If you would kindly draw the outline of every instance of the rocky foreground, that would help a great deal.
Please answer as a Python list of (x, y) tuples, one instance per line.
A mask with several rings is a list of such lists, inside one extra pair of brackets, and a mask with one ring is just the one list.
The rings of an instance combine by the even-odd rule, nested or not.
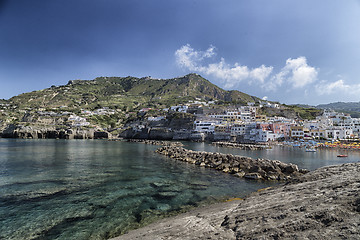
[(140, 229), (132, 231), (114, 239), (118, 240), (129, 239), (252, 239), (360, 239), (360, 162), (335, 166), (324, 167), (301, 176), (297, 179), (277, 187), (254, 193), (243, 200), (239, 200), (212, 205), (170, 218), (161, 221)]

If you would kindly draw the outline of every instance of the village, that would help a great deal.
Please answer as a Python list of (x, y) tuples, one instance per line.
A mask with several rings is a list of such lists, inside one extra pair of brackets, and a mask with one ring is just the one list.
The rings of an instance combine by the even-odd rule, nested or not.
[[(269, 117), (265, 115), (258, 114), (258, 110), (263, 107), (274, 108), (283, 108), (280, 104), (266, 102), (256, 106), (254, 103), (249, 103), (245, 106), (234, 107), (230, 107), (222, 111), (216, 111), (207, 104), (197, 102), (199, 111), (194, 111), (194, 104), (192, 103), (186, 105), (172, 106), (168, 109), (164, 109), (164, 111), (171, 112), (193, 113), (196, 117), (192, 129), (182, 129), (176, 132), (188, 133), (201, 139), (205, 139), (210, 135), (213, 140), (222, 140), (242, 142), (255, 142), (260, 143), (280, 141), (303, 141), (318, 140), (335, 141), (342, 140), (355, 141), (359, 139), (360, 125), (360, 119), (351, 117), (350, 115), (336, 112), (332, 110), (324, 110), (322, 115), (318, 116), (314, 120), (293, 119), (277, 116)], [(147, 118), (148, 122), (158, 122), (166, 119), (166, 115), (152, 116)], [(145, 125), (136, 125), (138, 131), (148, 126)], [(152, 109), (143, 109), (139, 111), (145, 112)]]
[[(259, 110), (264, 108), (277, 109), (279, 110), (285, 107), (280, 104), (266, 101), (257, 103), (251, 102), (241, 106), (218, 106), (215, 101), (206, 101), (199, 99), (184, 104), (171, 106), (163, 109), (143, 108), (139, 110), (125, 113), (123, 112), (125, 119), (133, 118), (133, 120), (129, 120), (120, 127), (101, 127), (88, 120), (92, 116), (106, 116), (115, 118), (122, 110), (105, 107), (93, 110), (82, 109), (77, 113), (66, 111), (61, 111), (61, 106), (57, 112), (40, 110), (36, 112), (42, 118), (38, 118), (38, 122), (45, 117), (46, 124), (55, 124), (55, 118), (64, 118), (67, 125), (72, 128), (95, 128), (104, 131), (112, 132), (116, 129), (119, 133), (130, 128), (134, 135), (126, 135), (126, 138), (139, 138), (152, 138), (180, 140), (213, 141), (230, 141), (244, 143), (256, 143), (302, 141), (328, 141), (333, 142), (341, 140), (352, 141), (358, 141), (360, 130), (360, 118), (352, 118), (350, 115), (333, 111), (329, 109), (323, 110), (322, 114), (311, 120), (298, 118), (288, 118), (281, 116), (267, 116), (263, 114), (259, 114)], [(187, 123), (178, 122), (170, 126), (169, 119), (171, 114), (184, 114), (191, 117), (187, 119)], [(158, 134), (154, 137), (138, 134), (145, 131), (150, 132), (158, 131), (162, 132), (166, 131), (166, 138)]]
[(360, 127), (360, 119), (356, 118), (351, 118), (351, 116), (329, 110), (324, 110), (323, 116), (319, 116), (314, 120), (309, 120), (289, 119), (282, 117), (268, 117), (256, 114), (256, 107), (245, 106), (234, 110), (229, 110), (222, 114), (213, 114), (202, 116), (195, 122), (195, 131), (205, 133), (224, 133), (230, 136), (236, 136), (241, 137), (245, 140), (257, 142), (263, 142), (285, 140), (315, 140), (343, 140), (358, 139)]

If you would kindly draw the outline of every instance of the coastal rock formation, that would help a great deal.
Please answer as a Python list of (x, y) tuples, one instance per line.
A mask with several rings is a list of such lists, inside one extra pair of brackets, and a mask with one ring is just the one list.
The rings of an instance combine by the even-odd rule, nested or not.
[(274, 188), (256, 192), (250, 195), (246, 199), (222, 203), (195, 210), (169, 219), (165, 219), (158, 222), (116, 238), (116, 240), (135, 239), (360, 239), (360, 163), (354, 163), (335, 166), (324, 167), (306, 174), (293, 181)]
[(287, 180), (299, 176), (308, 170), (299, 170), (297, 165), (284, 163), (278, 160), (258, 159), (253, 159), (248, 157), (238, 156), (230, 154), (213, 153), (188, 150), (181, 147), (165, 146), (156, 150), (156, 152), (174, 159), (205, 167), (214, 168), (223, 172), (233, 174), (239, 177), (243, 177), (249, 179), (262, 180)]
[(111, 138), (111, 134), (105, 131), (98, 131), (94, 129), (82, 129), (74, 128), (76, 129), (69, 128), (69, 129), (43, 128), (37, 128), (29, 126), (13, 125), (11, 124), (2, 132), (1, 137), (6, 138), (11, 138), (34, 139), (106, 139)]
[(135, 130), (131, 128), (128, 128), (119, 134), (119, 137), (129, 139), (142, 139), (161, 140), (172, 140), (174, 135), (173, 131), (167, 128), (144, 128), (139, 131), (140, 130)]
[(244, 144), (229, 142), (213, 142), (212, 144), (216, 146), (225, 147), (236, 148), (244, 150), (262, 150), (268, 148), (268, 146), (267, 145), (253, 144)]
[(360, 163), (356, 164), (347, 164), (340, 166), (334, 166), (322, 168), (301, 177), (292, 184), (288, 184), (279, 188), (251, 195), (232, 212), (226, 216), (221, 227), (232, 230), (235, 234), (237, 239), (255, 239), (259, 238), (272, 239), (347, 239), (360, 239)]

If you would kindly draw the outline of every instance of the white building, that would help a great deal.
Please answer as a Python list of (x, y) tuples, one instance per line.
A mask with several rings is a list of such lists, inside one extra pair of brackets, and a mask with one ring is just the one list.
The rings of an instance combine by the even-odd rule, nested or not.
[(268, 130), (265, 130), (260, 128), (258, 129), (252, 129), (250, 132), (250, 140), (257, 142), (262, 142), (275, 141), (280, 138), (284, 137), (284, 135), (282, 134), (278, 134)]
[(170, 109), (171, 111), (176, 112), (181, 112), (186, 113), (188, 109), (188, 106), (186, 105), (180, 105), (176, 106), (171, 106)]
[(352, 129), (354, 134), (355, 133), (359, 135), (360, 131), (360, 118), (353, 118), (352, 120), (353, 124)]
[(238, 121), (249, 122), (254, 120), (255, 118), (255, 113), (254, 113), (249, 110), (245, 111), (233, 110), (226, 111), (224, 114), (209, 114), (209, 117), (226, 122), (234, 122)]
[(325, 130), (325, 137), (330, 140), (337, 140), (350, 139), (353, 133), (353, 132), (351, 128), (339, 127), (333, 127), (333, 128)]
[(195, 127), (195, 131), (197, 132), (206, 133), (214, 133), (215, 129), (215, 126), (219, 123), (215, 121), (195, 121), (194, 123)]
[(76, 127), (87, 126), (91, 124), (88, 122), (87, 122), (86, 118), (84, 118), (74, 115), (70, 115), (68, 119), (68, 121), (70, 121), (72, 126)]
[(148, 117), (148, 121), (159, 121), (165, 119), (165, 116), (159, 116), (155, 117)]

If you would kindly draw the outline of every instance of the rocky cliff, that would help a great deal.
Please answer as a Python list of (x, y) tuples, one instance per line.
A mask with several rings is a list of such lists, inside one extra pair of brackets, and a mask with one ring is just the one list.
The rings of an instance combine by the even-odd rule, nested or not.
[(92, 129), (76, 129), (78, 128), (70, 129), (72, 128), (65, 129), (58, 129), (54, 127), (37, 127), (17, 125), (9, 124), (5, 129), (0, 135), (1, 137), (6, 138), (11, 138), (34, 139), (106, 139), (111, 138), (111, 134), (109, 132)]

